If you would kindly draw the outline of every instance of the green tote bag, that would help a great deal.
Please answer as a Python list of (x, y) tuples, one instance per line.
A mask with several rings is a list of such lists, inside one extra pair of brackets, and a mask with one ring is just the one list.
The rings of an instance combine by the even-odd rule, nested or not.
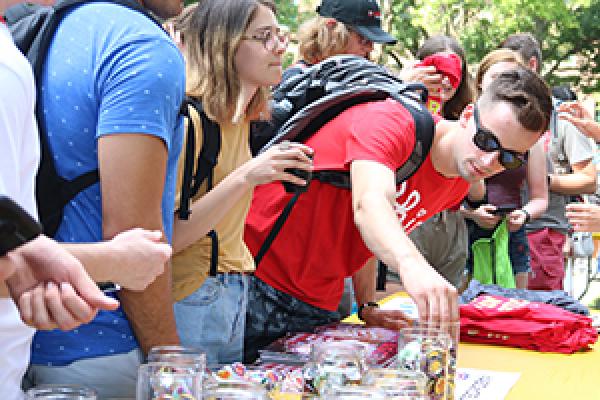
[(509, 232), (505, 218), (498, 226), (490, 238), (483, 238), (479, 239), (472, 244), (473, 266), (473, 278), (484, 284), (495, 284), (507, 288), (516, 288), (515, 281), (509, 255)]

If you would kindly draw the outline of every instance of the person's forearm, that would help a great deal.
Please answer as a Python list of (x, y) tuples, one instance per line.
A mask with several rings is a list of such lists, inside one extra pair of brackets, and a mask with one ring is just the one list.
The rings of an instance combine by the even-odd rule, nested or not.
[(114, 267), (119, 264), (118, 255), (111, 251), (104, 241), (96, 243), (60, 243), (63, 247), (83, 264), (87, 272), (94, 281), (99, 282), (119, 282), (119, 276), (118, 269)]
[(203, 237), (221, 221), (222, 219), (248, 191), (252, 189), (252, 185), (248, 183), (244, 177), (244, 165), (233, 171), (222, 181), (210, 191), (194, 202), (190, 207), (191, 213), (188, 220), (181, 220), (175, 215), (173, 242), (173, 247), (174, 253), (180, 252)]
[(366, 303), (375, 301), (376, 278), (377, 270), (377, 259), (373, 256), (365, 263), (363, 267), (352, 276), (354, 293), (356, 302), (359, 306)]
[(367, 193), (357, 200), (354, 209), (355, 222), (367, 247), (371, 250), (376, 257), (390, 267), (400, 271), (404, 268), (411, 268), (411, 266), (421, 266), (427, 263), (405, 232), (400, 223), (391, 203), (384, 197), (374, 194)]
[(573, 173), (564, 175), (556, 174), (550, 174), (550, 184), (549, 189), (553, 192), (566, 195), (593, 194), (596, 190), (596, 183), (595, 176), (591, 176), (588, 174), (575, 172)]
[[(123, 289), (118, 292), (120, 301), (142, 350), (145, 355), (152, 346), (178, 344), (179, 340), (176, 329), (173, 307), (171, 280), (171, 270), (170, 265), (166, 264), (164, 273), (158, 276), (154, 282), (142, 291), (132, 291)], [(104, 234), (106, 239), (111, 239), (117, 234), (130, 228), (116, 223), (116, 221), (110, 221), (104, 225)], [(153, 223), (145, 221), (134, 225), (138, 225), (150, 230), (163, 230), (161, 225), (157, 220)], [(119, 268), (115, 268), (117, 274)]]
[(173, 299), (171, 293), (171, 266), (166, 264), (164, 273), (158, 277), (148, 288), (141, 292), (136, 292), (124, 289), (119, 292), (119, 298), (142, 350), (146, 355), (152, 346), (179, 344), (179, 339), (177, 334), (173, 309)]
[(532, 199), (525, 204), (522, 208), (528, 212), (532, 219), (538, 218), (546, 211), (548, 203), (547, 199)]

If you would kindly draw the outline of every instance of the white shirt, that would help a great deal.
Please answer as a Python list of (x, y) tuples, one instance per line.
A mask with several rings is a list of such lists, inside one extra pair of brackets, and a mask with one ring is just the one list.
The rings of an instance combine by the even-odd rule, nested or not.
[[(32, 71), (28, 62), (15, 46), (8, 30), (4, 24), (0, 23), (0, 194), (8, 195), (33, 215), (37, 215), (34, 186), (40, 156), (39, 141), (34, 115), (35, 99), (35, 89)], [(24, 397), (20, 388), (21, 380), (29, 361), (31, 341), (35, 331), (23, 323), (12, 300), (4, 298), (0, 300), (0, 392), (3, 400), (19, 400)]]

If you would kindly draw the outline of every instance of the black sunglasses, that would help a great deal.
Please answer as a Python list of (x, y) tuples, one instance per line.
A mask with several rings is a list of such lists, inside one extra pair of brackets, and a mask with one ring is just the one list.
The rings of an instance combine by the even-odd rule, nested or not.
[(490, 152), (499, 151), (499, 161), (502, 166), (507, 169), (515, 169), (520, 167), (526, 163), (528, 158), (528, 152), (523, 154), (515, 151), (506, 149), (502, 147), (496, 135), (489, 130), (481, 126), (477, 104), (474, 107), (474, 117), (476, 132), (473, 138), (473, 141), (478, 148), (486, 152)]

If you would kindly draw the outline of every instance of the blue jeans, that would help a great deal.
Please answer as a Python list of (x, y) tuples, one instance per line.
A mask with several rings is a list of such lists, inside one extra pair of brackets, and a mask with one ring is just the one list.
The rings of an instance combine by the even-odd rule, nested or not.
[(174, 311), (178, 332), (182, 345), (199, 348), (206, 353), (208, 367), (214, 367), (218, 365), (242, 361), (248, 290), (248, 276), (240, 274), (229, 274), (223, 273), (213, 277), (208, 277), (200, 288), (187, 297), (174, 304)]

